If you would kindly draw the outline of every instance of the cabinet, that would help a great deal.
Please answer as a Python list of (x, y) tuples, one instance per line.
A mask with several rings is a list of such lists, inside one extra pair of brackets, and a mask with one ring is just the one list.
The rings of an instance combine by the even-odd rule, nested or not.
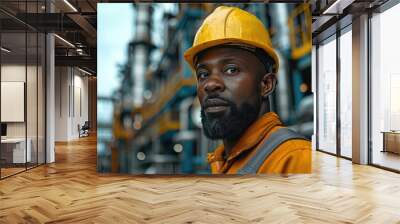
[(400, 132), (398, 131), (392, 131), (388, 132), (382, 132), (383, 134), (383, 152), (390, 152), (400, 154)]
[[(30, 138), (28, 138), (25, 142), (25, 138), (6, 138), (8, 139), (3, 139), (1, 140), (2, 160), (3, 160), (8, 164), (12, 163), (16, 164), (20, 163), (31, 162), (31, 158), (32, 156), (31, 151), (31, 147), (32, 143)], [(25, 149), (25, 144), (27, 143), (26, 152)]]

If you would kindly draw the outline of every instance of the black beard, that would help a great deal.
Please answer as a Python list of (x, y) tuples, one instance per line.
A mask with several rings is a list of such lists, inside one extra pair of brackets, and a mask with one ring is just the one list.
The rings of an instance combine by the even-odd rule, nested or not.
[(206, 115), (203, 108), (201, 110), (201, 119), (205, 136), (213, 140), (220, 139), (224, 139), (231, 140), (238, 139), (242, 134), (257, 118), (258, 114), (258, 110), (253, 106), (249, 104), (244, 104), (239, 108), (232, 102), (228, 102), (230, 109), (228, 113), (222, 116), (218, 117), (211, 117)]

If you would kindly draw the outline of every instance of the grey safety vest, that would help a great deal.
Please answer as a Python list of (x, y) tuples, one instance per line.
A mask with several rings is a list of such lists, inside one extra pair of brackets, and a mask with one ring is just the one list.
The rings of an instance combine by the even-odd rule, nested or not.
[(238, 170), (237, 174), (256, 174), (259, 169), (270, 154), (280, 145), (286, 141), (296, 139), (309, 140), (305, 137), (301, 135), (296, 132), (284, 127), (283, 127), (271, 134), (268, 138), (264, 140), (263, 145), (258, 149), (256, 153), (243, 167)]

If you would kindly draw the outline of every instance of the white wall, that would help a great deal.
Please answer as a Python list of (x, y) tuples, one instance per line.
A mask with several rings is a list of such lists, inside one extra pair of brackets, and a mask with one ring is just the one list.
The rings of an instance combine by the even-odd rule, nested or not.
[(56, 67), (55, 70), (55, 141), (67, 141), (68, 139), (67, 121), (68, 121), (67, 117), (69, 116), (68, 111), (68, 99), (69, 101), (68, 90), (69, 83), (68, 68), (66, 67)]
[(56, 126), (55, 141), (67, 141), (79, 138), (78, 128), (78, 124), (83, 125), (88, 119), (88, 78), (81, 72), (78, 69), (70, 67), (56, 67), (56, 77), (55, 108), (55, 120)]

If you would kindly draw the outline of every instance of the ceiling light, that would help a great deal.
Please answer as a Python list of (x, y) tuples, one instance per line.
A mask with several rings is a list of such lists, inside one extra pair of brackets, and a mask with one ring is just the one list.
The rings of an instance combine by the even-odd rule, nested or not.
[(326, 14), (331, 13), (332, 9), (336, 8), (338, 3), (341, 1), (339, 0), (337, 0), (325, 10), (324, 11), (322, 14)]
[(342, 14), (344, 9), (346, 8), (354, 2), (356, 0), (337, 0), (332, 4), (322, 13), (323, 15), (336, 14)]
[(60, 36), (56, 34), (53, 35), (68, 45), (74, 48), (75, 48), (75, 45), (74, 45), (65, 39)]
[(90, 76), (92, 76), (92, 73), (89, 72), (85, 70), (78, 67), (78, 71), (79, 70), (84, 73)]
[(83, 50), (79, 48), (77, 48), (76, 51), (79, 55), (82, 55), (83, 54)]
[(12, 51), (6, 48), (2, 47), (1, 46), (1, 51), (3, 51), (7, 53), (10, 53)]
[(64, 0), (64, 1), (73, 11), (78, 12), (78, 10), (69, 2), (67, 1), (69, 0)]

